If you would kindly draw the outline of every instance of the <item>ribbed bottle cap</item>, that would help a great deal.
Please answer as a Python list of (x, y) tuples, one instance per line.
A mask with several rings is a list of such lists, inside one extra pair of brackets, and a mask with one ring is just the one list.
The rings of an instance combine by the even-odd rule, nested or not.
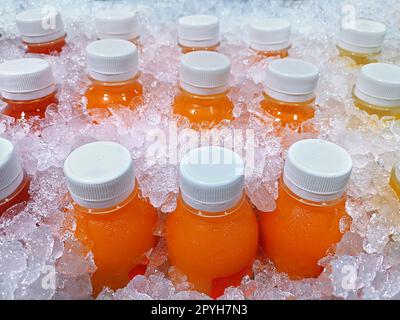
[(219, 20), (217, 17), (208, 15), (192, 15), (190, 16), (186, 16), (179, 19), (178, 34), (179, 40), (179, 44), (186, 47), (195, 48), (205, 48), (217, 45), (220, 41), (219, 36)]
[(355, 20), (354, 26), (342, 27), (341, 28), (338, 39), (338, 46), (346, 50), (357, 53), (369, 54), (378, 53), (381, 51), (381, 48), (385, 38), (387, 28), (384, 24), (374, 21), (367, 20), (361, 19)]
[(59, 12), (55, 8), (46, 6), (42, 9), (36, 9), (24, 11), (20, 13), (16, 16), (16, 23), (22, 38), (22, 40), (28, 43), (43, 43), (53, 41), (66, 35), (61, 16)]
[(337, 145), (330, 142), (318, 139), (302, 140), (292, 145), (289, 149), (283, 172), (283, 177), (285, 185), (295, 194), (303, 199), (315, 202), (331, 201), (339, 199), (345, 191), (352, 169), (352, 160), (350, 156), (344, 149)]
[(180, 84), (183, 89), (191, 93), (201, 95), (215, 94), (222, 93), (228, 90), (231, 66), (229, 58), (219, 53), (208, 51), (197, 51), (188, 53), (182, 56), (180, 66)]
[(291, 22), (287, 20), (283, 19), (265, 19), (253, 22), (250, 26), (250, 47), (257, 51), (276, 51), (286, 49), (290, 46)]
[(195, 149), (186, 154), (182, 159), (180, 163), (180, 186), (182, 197), (185, 203), (197, 210), (208, 212), (223, 212), (232, 208), (239, 202), (243, 195), (244, 179), (244, 163), (240, 156), (234, 152), (225, 148), (213, 146), (208, 146)]
[(12, 100), (30, 100), (43, 97), (55, 91), (56, 90), (52, 71), (50, 64), (45, 59), (31, 58), (23, 58), (6, 61), (0, 65), (0, 90), (3, 97)]
[(315, 90), (317, 86), (319, 77), (319, 69), (314, 65), (308, 62), (301, 60), (289, 58), (284, 59), (275, 60), (270, 63), (267, 68), (265, 84), (266, 85), (265, 90), (268, 95), (275, 99), (286, 102), (304, 102), (313, 99), (315, 96)]
[(373, 105), (383, 107), (400, 107), (400, 67), (396, 65), (380, 63), (372, 63), (374, 64), (365, 65), (361, 70), (361, 72), (356, 82), (354, 93), (359, 99)]
[(106, 209), (111, 208), (119, 204), (128, 198), (134, 190), (135, 186), (135, 179), (133, 163), (130, 153), (126, 148), (119, 144), (111, 142), (100, 141), (84, 145), (76, 149), (69, 155), (64, 164), (64, 171), (66, 178), (69, 191), (73, 200), (79, 205), (88, 209)]
[(95, 22), (97, 33), (99, 39), (103, 39), (114, 38), (128, 40), (132, 40), (140, 36), (139, 26), (138, 19), (136, 12), (129, 11), (113, 10), (104, 10), (97, 13), (95, 17)]
[(103, 81), (115, 82), (128, 80), (136, 76), (139, 70), (138, 63), (138, 51), (135, 45), (127, 40), (117, 39), (104, 39), (95, 41), (89, 44), (86, 49), (87, 65), (90, 76), (96, 80)]
[(5, 139), (0, 138), (0, 202), (6, 199), (15, 192), (23, 180), (24, 174), (19, 160), (15, 151), (14, 147), (11, 142)]

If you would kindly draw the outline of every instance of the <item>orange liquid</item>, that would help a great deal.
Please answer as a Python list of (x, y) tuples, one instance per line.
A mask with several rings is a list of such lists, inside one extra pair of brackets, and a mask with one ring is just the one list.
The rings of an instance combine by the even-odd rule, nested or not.
[(181, 49), (182, 53), (184, 54), (196, 51), (217, 51), (220, 45), (219, 43), (215, 45), (210, 47), (198, 47), (200, 48), (193, 47), (189, 47), (183, 46), (179, 44), (178, 45)]
[(26, 176), (20, 185), (14, 193), (10, 195), (7, 199), (0, 200), (0, 216), (7, 210), (15, 205), (29, 200), (30, 196), (29, 194), (30, 180)]
[(149, 202), (138, 196), (138, 191), (135, 191), (128, 199), (116, 207), (106, 210), (92, 210), (91, 212), (79, 206), (75, 205), (74, 213), (77, 221), (76, 234), (77, 238), (86, 246), (87, 250), (92, 252), (97, 269), (92, 277), (93, 293), (95, 297), (105, 286), (115, 290), (124, 287), (134, 275), (145, 272), (146, 268), (142, 266), (146, 263), (145, 253), (156, 245), (157, 238), (152, 234), (157, 221), (157, 211)]
[(355, 63), (356, 64), (360, 66), (372, 63), (374, 63), (378, 62), (380, 54), (382, 53), (370, 53), (372, 54), (364, 53), (358, 53), (349, 51), (338, 46), (337, 47), (337, 48), (341, 57), (347, 57), (352, 59)]
[(261, 108), (267, 112), (275, 118), (275, 123), (283, 127), (289, 126), (291, 129), (298, 130), (302, 123), (313, 118), (315, 114), (315, 110), (313, 106), (315, 99), (310, 100), (305, 102), (297, 103), (292, 103), (280, 101), (273, 98), (264, 93), (264, 99), (261, 103)]
[(226, 94), (226, 93), (216, 95), (200, 96), (192, 94), (180, 88), (180, 93), (175, 98), (173, 105), (173, 110), (175, 114), (178, 114), (188, 118), (191, 123), (200, 125), (204, 128), (210, 128), (224, 120), (233, 120), (233, 104)]
[(226, 287), (239, 285), (242, 277), (247, 273), (251, 273), (250, 267), (254, 260), (258, 249), (258, 227), (256, 217), (247, 199), (244, 199), (234, 208), (226, 213), (212, 213), (202, 212), (200, 216), (194, 209), (187, 206), (182, 199), (179, 199), (176, 211), (169, 215), (166, 222), (166, 238), (170, 264), (187, 275), (189, 280), (194, 286), (196, 290), (203, 292), (214, 297), (221, 295)]
[(3, 99), (3, 101), (8, 105), (3, 109), (2, 113), (9, 116), (13, 117), (18, 120), (28, 119), (35, 116), (39, 116), (41, 118), (45, 118), (45, 112), (48, 106), (53, 103), (58, 104), (58, 100), (56, 97), (56, 91), (44, 97), (32, 100), (22, 101), (11, 100)]
[(66, 45), (66, 41), (65, 40), (66, 36), (62, 37), (53, 41), (42, 43), (30, 43), (22, 42), (26, 45), (27, 49), (26, 48), (27, 53), (44, 54), (60, 53), (65, 45)]
[(255, 61), (253, 62), (259, 62), (268, 58), (277, 58), (281, 59), (285, 58), (289, 56), (289, 48), (286, 49), (274, 51), (257, 51), (253, 49), (251, 50), (255, 51)]
[(87, 109), (101, 108), (118, 107), (120, 106), (127, 107), (134, 109), (140, 103), (140, 99), (143, 93), (143, 85), (138, 81), (138, 77), (135, 78), (127, 81), (115, 83), (107, 82), (102, 82), (92, 79), (92, 84), (85, 93), (87, 100)]
[(276, 210), (270, 213), (260, 213), (259, 217), (260, 233), (260, 242), (266, 254), (274, 263), (278, 271), (287, 273), (291, 279), (313, 278), (318, 277), (323, 269), (318, 263), (319, 260), (327, 255), (332, 246), (340, 241), (342, 237), (340, 229), (340, 220), (344, 217), (348, 217), (345, 210), (345, 199), (343, 198), (333, 204), (312, 204), (298, 198), (288, 190), (286, 186), (281, 182), (279, 189), (279, 193)]
[(396, 194), (399, 199), (400, 199), (400, 184), (398, 179), (396, 175), (395, 168), (393, 168), (390, 178), (390, 182), (389, 183), (391, 187)]

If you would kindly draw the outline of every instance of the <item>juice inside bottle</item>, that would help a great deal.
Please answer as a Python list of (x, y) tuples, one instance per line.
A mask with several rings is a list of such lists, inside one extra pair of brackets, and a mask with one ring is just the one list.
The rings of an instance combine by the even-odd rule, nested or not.
[(0, 138), (0, 216), (7, 210), (15, 205), (29, 200), (30, 197), (29, 192), (30, 181), (28, 177), (24, 172), (15, 151), (14, 147), (10, 141)]
[(179, 19), (178, 28), (178, 38), (179, 36), (178, 44), (184, 54), (195, 51), (217, 51), (220, 45), (219, 32), (219, 20), (217, 17), (208, 15), (192, 15), (190, 16), (186, 16)]
[(66, 44), (66, 35), (60, 13), (54, 8), (49, 8), (48, 10), (36, 9), (23, 11), (16, 16), (16, 23), (21, 35), (22, 41), (26, 46), (27, 53), (45, 54), (60, 53)]
[(104, 10), (96, 13), (95, 22), (98, 39), (121, 39), (129, 41), (135, 44), (139, 49), (140, 43), (140, 31), (138, 19), (136, 12), (129, 11), (115, 10)]
[(350, 22), (347, 26), (342, 25), (338, 39), (337, 46), (340, 56), (351, 58), (356, 64), (361, 65), (377, 62), (381, 53), (382, 47), (386, 33), (386, 27), (384, 24), (370, 20), (358, 19), (353, 23)]
[(251, 274), (252, 266), (258, 247), (258, 227), (256, 217), (250, 204), (243, 193), (243, 178), (244, 167), (242, 159), (230, 150), (218, 147), (203, 147), (192, 151), (185, 155), (180, 164), (180, 186), (181, 194), (175, 211), (168, 216), (166, 223), (166, 237), (170, 264), (188, 276), (188, 280), (193, 284), (195, 289), (216, 298), (223, 293), (225, 288), (239, 285), (243, 276)]
[(67, 180), (67, 184), (74, 207), (73, 212), (76, 219), (76, 236), (85, 246), (87, 250), (92, 252), (97, 269), (92, 276), (93, 293), (95, 297), (105, 286), (115, 290), (126, 286), (132, 276), (132, 271), (139, 273), (145, 273), (147, 261), (145, 253), (155, 246), (157, 240), (153, 233), (157, 220), (157, 211), (147, 200), (140, 195), (140, 191), (136, 185), (132, 161), (129, 151), (119, 144), (108, 142), (95, 142), (80, 147), (71, 153), (65, 162), (64, 169)]
[(128, 41), (119, 39), (105, 39), (92, 42), (87, 47), (87, 63), (89, 76), (91, 83), (85, 93), (87, 100), (87, 107), (91, 115), (91, 109), (98, 108), (103, 109), (123, 107), (135, 108), (139, 104), (143, 91), (143, 87), (139, 80), (138, 57), (138, 53), (135, 45)]
[(259, 216), (260, 234), (260, 241), (267, 257), (271, 259), (279, 272), (285, 272), (293, 279), (313, 278), (319, 276), (323, 269), (318, 263), (342, 238), (341, 225), (351, 221), (345, 210), (345, 189), (352, 170), (352, 160), (345, 150), (334, 144), (326, 141), (309, 139), (297, 142), (289, 149), (282, 178), (279, 184), (279, 194), (276, 205), (276, 209), (272, 212), (260, 212)]
[(250, 48), (256, 52), (256, 57), (257, 61), (262, 59), (274, 57), (279, 58), (286, 58), (289, 54), (290, 45), (291, 23), (285, 19), (265, 19), (263, 20), (257, 20), (250, 25)]
[(276, 60), (270, 63), (267, 69), (266, 75), (264, 97), (261, 103), (261, 108), (272, 116), (275, 120), (276, 124), (282, 127), (288, 126), (294, 130), (299, 130), (302, 123), (310, 119), (314, 118), (315, 108), (315, 90), (318, 83), (319, 76), (319, 72), (318, 68), (310, 63), (300, 60), (288, 58), (280, 60)]
[(400, 67), (395, 65), (380, 63), (368, 64), (362, 68), (355, 85), (353, 93), (353, 97), (355, 106), (371, 115), (376, 115), (381, 118), (384, 117), (393, 117), (396, 119), (400, 119)]
[(26, 120), (32, 117), (37, 116), (44, 118), (47, 107), (51, 104), (57, 104), (58, 102), (56, 95), (56, 88), (50, 64), (46, 60), (34, 58), (24, 58), (20, 59), (10, 60), (0, 64), (0, 88), (2, 99), (6, 104), (2, 112), (4, 114), (19, 120)]
[(390, 181), (390, 185), (395, 193), (400, 200), (400, 178), (399, 180), (400, 174), (400, 163), (397, 163), (394, 167), (391, 174)]
[(180, 85), (179, 92), (175, 98), (173, 104), (173, 109), (174, 113), (184, 116), (189, 119), (191, 123), (200, 125), (203, 128), (210, 128), (224, 120), (229, 120), (233, 119), (233, 104), (227, 94), (229, 89), (230, 63), (229, 59), (223, 55), (215, 52), (197, 51), (182, 56), (180, 70)]

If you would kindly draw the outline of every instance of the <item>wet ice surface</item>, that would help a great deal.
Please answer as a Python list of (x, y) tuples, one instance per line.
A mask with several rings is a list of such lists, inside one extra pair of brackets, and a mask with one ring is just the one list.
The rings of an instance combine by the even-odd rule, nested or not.
[[(21, 155), (25, 169), (33, 178), (30, 190), (31, 200), (6, 212), (0, 220), (0, 299), (52, 299), (91, 298), (90, 275), (95, 269), (91, 254), (83, 255), (81, 244), (73, 238), (74, 221), (64, 212), (66, 191), (62, 169), (63, 161), (76, 146), (104, 138), (121, 143), (131, 150), (135, 163), (138, 181), (144, 196), (149, 198), (153, 205), (161, 208), (160, 221), (155, 233), (162, 237), (164, 217), (175, 208), (178, 189), (176, 161), (165, 161), (169, 152), (156, 137), (162, 132), (167, 133), (173, 126), (171, 120), (178, 122), (180, 136), (188, 126), (185, 120), (172, 116), (170, 107), (176, 87), (179, 53), (175, 44), (176, 33), (174, 25), (180, 15), (198, 13), (217, 13), (221, 20), (223, 40), (221, 51), (231, 57), (233, 66), (232, 90), (230, 94), (235, 104), (235, 120), (203, 134), (213, 138), (212, 143), (242, 141), (244, 154), (255, 145), (253, 166), (249, 163), (246, 181), (246, 193), (257, 207), (266, 211), (274, 210), (278, 179), (287, 147), (292, 142), (312, 135), (300, 135), (289, 130), (279, 140), (269, 123), (273, 120), (259, 109), (265, 67), (269, 61), (253, 64), (251, 54), (245, 43), (245, 25), (255, 17), (272, 16), (287, 17), (293, 21), (293, 46), (290, 55), (316, 63), (321, 69), (316, 118), (311, 123), (319, 130), (319, 136), (340, 144), (351, 153), (355, 166), (348, 192), (347, 208), (353, 222), (334, 253), (320, 262), (326, 268), (318, 279), (291, 281), (286, 275), (277, 273), (272, 264), (260, 255), (254, 265), (255, 278), (244, 278), (240, 287), (227, 289), (222, 299), (388, 299), (400, 297), (400, 205), (388, 185), (390, 171), (400, 152), (400, 122), (367, 115), (353, 107), (350, 93), (358, 70), (350, 61), (336, 56), (334, 37), (340, 18), (341, 6), (346, 3), (354, 4), (358, 16), (384, 21), (390, 29), (385, 45), (383, 61), (398, 63), (400, 7), (397, 0), (386, 1), (384, 8), (378, 1), (261, 1), (161, 1), (137, 1), (144, 26), (142, 39), (144, 48), (140, 55), (143, 83), (146, 90), (144, 104), (135, 111), (116, 110), (110, 118), (98, 125), (92, 125), (84, 111), (85, 101), (80, 97), (86, 86), (84, 48), (94, 38), (93, 11), (103, 7), (126, 6), (124, 2), (81, 1), (67, 0), (62, 1), (5, 1), (0, 10), (1, 25), (0, 61), (25, 56), (13, 22), (15, 13), (25, 8), (54, 3), (62, 9), (69, 45), (59, 57), (44, 56), (53, 66), (59, 88), (60, 105), (48, 108), (46, 119), (32, 129), (32, 123), (15, 123), (9, 118), (0, 116), (0, 136), (12, 140)], [(99, 299), (207, 299), (205, 295), (192, 291), (185, 275), (168, 266), (165, 242), (162, 238), (156, 248), (148, 253), (150, 261), (146, 276), (137, 276), (124, 288), (115, 292), (107, 289), (100, 294)], [(254, 136), (234, 137), (232, 129), (252, 128)], [(175, 160), (188, 148), (184, 139), (178, 142), (178, 153), (170, 157)], [(52, 271), (56, 272), (56, 282), (52, 282)]]

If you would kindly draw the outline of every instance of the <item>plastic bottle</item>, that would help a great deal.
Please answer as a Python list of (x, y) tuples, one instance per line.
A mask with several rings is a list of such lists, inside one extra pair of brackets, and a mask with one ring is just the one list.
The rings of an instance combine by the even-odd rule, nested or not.
[(390, 116), (400, 120), (400, 67), (395, 65), (379, 63), (375, 63), (367, 65), (362, 68), (355, 85), (353, 95), (355, 106), (371, 115), (376, 115), (380, 117)]
[(183, 53), (186, 53), (194, 51), (217, 51), (220, 44), (219, 31), (219, 20), (217, 17), (208, 15), (192, 15), (190, 16), (186, 16), (179, 19), (178, 34), (179, 39), (178, 43)]
[(352, 169), (352, 159), (344, 149), (332, 143), (322, 140), (309, 139), (300, 141), (292, 145), (289, 149), (282, 177), (279, 184), (279, 193), (275, 210), (270, 213), (260, 213), (259, 220), (262, 246), (266, 254), (274, 263), (278, 271), (287, 273), (293, 279), (317, 277), (324, 269), (318, 264), (319, 260), (326, 256), (336, 243), (340, 241), (344, 231), (341, 226), (345, 226), (350, 220), (345, 208), (346, 196), (345, 191)]
[(393, 168), (390, 179), (390, 185), (395, 193), (400, 200), (400, 164), (398, 161)]
[(26, 46), (26, 51), (29, 53), (45, 54), (60, 53), (66, 44), (66, 34), (60, 13), (53, 7), (40, 9), (27, 10), (20, 13), (16, 16), (16, 23), (21, 35), (22, 41)]
[(30, 184), (30, 180), (23, 170), (12, 143), (6, 139), (0, 138), (0, 216), (7, 210), (15, 205), (29, 200), (30, 196), (28, 192)]
[(229, 90), (229, 83), (231, 63), (229, 59), (225, 56), (216, 52), (200, 51), (184, 54), (181, 59), (180, 70), (180, 85), (179, 92), (175, 98), (173, 105), (173, 109), (174, 113), (187, 117), (191, 123), (198, 124), (205, 128), (210, 128), (224, 120), (231, 120), (233, 116), (232, 112), (233, 108), (233, 104), (227, 94)]
[(219, 147), (202, 147), (191, 151), (182, 158), (179, 169), (180, 177), (180, 195), (176, 210), (168, 216), (166, 223), (166, 237), (170, 264), (188, 276), (188, 280), (194, 284), (194, 288), (215, 298), (223, 294), (225, 287), (240, 285), (241, 277), (250, 271), (257, 252), (258, 244), (258, 229), (256, 217), (250, 204), (243, 193), (244, 177), (244, 164), (239, 155), (227, 149)]
[(51, 67), (49, 63), (45, 60), (36, 58), (24, 58), (20, 59), (10, 60), (0, 64), (0, 86), (1, 98), (7, 104), (2, 111), (3, 114), (22, 120), (37, 116), (44, 118), (47, 107), (51, 104), (58, 103), (56, 96), (56, 88)]
[(268, 66), (266, 74), (264, 97), (260, 107), (274, 117), (277, 124), (283, 127), (288, 126), (293, 129), (298, 129), (303, 122), (314, 117), (315, 109), (315, 90), (317, 86), (319, 77), (319, 71), (317, 67), (310, 63), (305, 61), (289, 58), (278, 60), (272, 61)]
[(386, 26), (383, 24), (378, 22), (367, 20), (359, 19), (354, 21), (354, 25), (350, 24), (345, 27), (342, 26), (339, 35), (337, 45), (340, 56), (352, 58), (356, 64), (363, 65), (370, 63), (377, 62), (382, 49), (382, 45), (384, 41), (386, 33)]
[(88, 76), (91, 81), (91, 84), (85, 93), (87, 100), (87, 106), (90, 114), (90, 109), (97, 108), (108, 109), (106, 108), (128, 107), (133, 109), (140, 103), (140, 99), (143, 93), (143, 87), (139, 80), (138, 53), (136, 46), (132, 43), (126, 40), (116, 39), (106, 39), (95, 41), (89, 44), (86, 49)]
[(73, 213), (76, 219), (76, 237), (92, 252), (97, 269), (92, 277), (93, 292), (95, 296), (106, 286), (115, 290), (124, 286), (128, 283), (132, 270), (146, 263), (145, 253), (156, 245), (156, 237), (152, 234), (157, 221), (157, 212), (146, 199), (140, 195), (140, 191), (135, 181), (133, 162), (129, 151), (124, 147), (116, 143), (100, 141), (84, 145), (74, 150), (65, 161), (64, 170), (67, 181), (67, 185), (73, 205)]
[(285, 58), (289, 55), (288, 51), (290, 47), (291, 22), (285, 19), (265, 19), (253, 22), (250, 26), (250, 48), (255, 51), (258, 57), (262, 59), (270, 57)]

